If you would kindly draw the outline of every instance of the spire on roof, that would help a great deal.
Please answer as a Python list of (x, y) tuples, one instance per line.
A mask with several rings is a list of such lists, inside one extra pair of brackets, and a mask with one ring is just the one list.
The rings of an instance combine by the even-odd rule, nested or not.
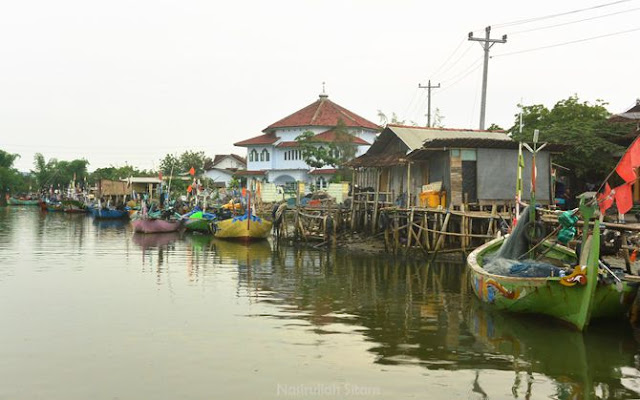
[(326, 94), (325, 88), (325, 84), (326, 84), (323, 80), (322, 85), (322, 92), (319, 96), (322, 101), (322, 99), (326, 99), (328, 98), (328, 94)]

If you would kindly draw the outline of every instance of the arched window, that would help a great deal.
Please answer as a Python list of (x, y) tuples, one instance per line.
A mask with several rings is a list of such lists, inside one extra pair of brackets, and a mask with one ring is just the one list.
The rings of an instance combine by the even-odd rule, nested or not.
[(269, 161), (269, 152), (265, 149), (264, 148), (260, 154), (260, 161)]
[(253, 148), (249, 155), (249, 161), (258, 161), (258, 154), (256, 150), (254, 149)]

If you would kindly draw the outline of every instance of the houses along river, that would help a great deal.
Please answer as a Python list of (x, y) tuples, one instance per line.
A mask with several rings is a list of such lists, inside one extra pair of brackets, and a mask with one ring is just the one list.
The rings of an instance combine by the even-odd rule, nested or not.
[(468, 287), (464, 265), (388, 258), (375, 255), (312, 251), (287, 247), (276, 249), (269, 241), (247, 245), (213, 240), (205, 236), (171, 234), (134, 236), (128, 223), (95, 221), (82, 215), (48, 214), (24, 207), (0, 208), (0, 399), (258, 399), (364, 398), (369, 399), (436, 398), (638, 398), (640, 394), (640, 349), (636, 333), (629, 324), (597, 324), (582, 334), (547, 321), (489, 312), (480, 307)]

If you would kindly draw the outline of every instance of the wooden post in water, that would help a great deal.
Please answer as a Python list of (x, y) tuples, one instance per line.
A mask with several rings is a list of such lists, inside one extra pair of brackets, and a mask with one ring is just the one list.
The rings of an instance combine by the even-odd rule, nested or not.
[(378, 205), (379, 199), (380, 184), (381, 174), (381, 170), (380, 168), (376, 168), (376, 176), (377, 174), (376, 182), (376, 186), (375, 190), (373, 216), (372, 227), (371, 231), (374, 235), (377, 231)]
[(356, 196), (356, 177), (357, 179), (356, 169), (354, 168), (352, 172), (352, 184), (351, 188), (352, 192), (351, 215), (351, 219), (350, 224), (352, 233), (354, 230), (355, 232), (355, 222), (356, 218), (355, 218)]

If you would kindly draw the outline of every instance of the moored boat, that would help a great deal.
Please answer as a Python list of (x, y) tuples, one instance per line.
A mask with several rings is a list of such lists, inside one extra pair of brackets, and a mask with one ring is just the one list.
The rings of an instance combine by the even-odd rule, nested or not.
[(7, 204), (12, 205), (33, 206), (37, 206), (40, 204), (41, 200), (32, 198), (24, 198), (8, 197), (7, 200)]
[(126, 210), (121, 210), (112, 208), (98, 207), (88, 207), (88, 211), (94, 218), (99, 219), (129, 219), (129, 212)]
[(272, 227), (272, 222), (256, 216), (250, 215), (247, 214), (220, 221), (215, 224), (214, 232), (215, 238), (234, 240), (246, 241), (266, 239), (269, 235)]
[[(537, 247), (544, 257), (541, 262), (528, 263), (517, 258), (508, 266), (511, 274), (497, 273), (486, 268), (497, 262), (498, 250), (510, 240), (518, 240), (512, 237), (495, 239), (474, 250), (468, 257), (467, 262), (471, 276), (471, 284), (474, 292), (480, 300), (494, 308), (513, 312), (545, 315), (565, 321), (579, 330), (585, 329), (593, 319), (623, 317), (629, 311), (637, 292), (637, 285), (624, 279), (623, 271), (614, 272), (600, 261), (600, 236), (599, 221), (596, 220), (583, 244), (579, 259), (575, 251), (546, 239)], [(543, 271), (532, 276), (516, 276), (526, 269), (543, 266)]]
[(172, 220), (149, 218), (140, 218), (131, 221), (134, 231), (138, 233), (160, 233), (175, 232), (181, 229), (184, 224), (182, 220)]

